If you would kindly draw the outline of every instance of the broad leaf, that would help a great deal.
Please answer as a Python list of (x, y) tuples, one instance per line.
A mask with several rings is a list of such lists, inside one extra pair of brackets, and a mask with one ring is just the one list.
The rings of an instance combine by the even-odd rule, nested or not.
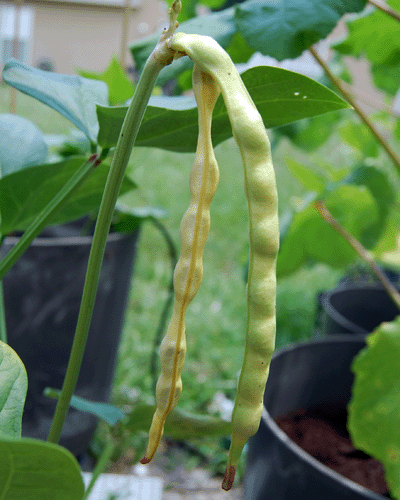
[[(326, 222), (322, 218), (313, 204), (309, 204), (307, 207), (294, 215), (289, 229), (282, 242), (277, 263), (277, 275), (281, 277), (289, 275), (306, 263), (322, 262), (334, 268), (343, 268), (350, 264), (356, 257), (356, 253), (348, 243)], [(359, 239), (363, 232), (375, 224), (378, 219), (378, 207), (370, 191), (364, 186), (344, 185), (329, 194), (325, 199), (327, 207), (335, 218), (355, 237)]]
[[(83, 412), (90, 413), (108, 423), (109, 425), (114, 426), (125, 417), (125, 414), (118, 408), (110, 404), (98, 402), (90, 401), (80, 397), (73, 395), (71, 399), (70, 406), (71, 406)], [(58, 399), (62, 391), (50, 388), (46, 388), (44, 391), (44, 395), (53, 399)]]
[(383, 323), (371, 334), (366, 338), (367, 347), (361, 350), (353, 361), (352, 368), (355, 378), (352, 389), (352, 397), (348, 407), (348, 428), (354, 446), (377, 459), (384, 465), (386, 481), (388, 485), (390, 493), (393, 498), (400, 499), (400, 394), (399, 388), (400, 380), (400, 316), (393, 321), (389, 323)]
[(285, 157), (285, 162), (291, 171), (303, 184), (308, 190), (313, 191), (320, 195), (324, 192), (326, 184), (328, 180), (327, 178), (308, 168), (293, 159), (289, 157)]
[[(376, 223), (363, 232), (360, 239), (363, 244), (369, 248), (372, 248), (382, 234), (386, 227), (387, 222), (387, 218), (396, 198), (396, 193), (391, 183), (388, 178), (387, 174), (373, 167), (367, 166), (361, 166), (354, 171), (346, 180), (346, 182), (358, 185), (363, 185), (367, 187), (373, 196), (377, 204), (379, 212)], [(395, 239), (397, 234), (393, 234), (390, 239)]]
[(40, 164), (46, 161), (48, 154), (48, 148), (41, 130), (33, 123), (29, 120), (19, 116), (8, 114), (2, 114), (0, 117), (0, 179), (6, 175), (28, 167), (34, 165)]
[[(233, 18), (234, 13), (234, 9), (232, 8), (204, 16), (200, 16), (181, 23), (176, 32), (212, 36), (221, 46), (225, 48), (229, 45), (236, 30)], [(159, 40), (160, 34), (155, 32), (155, 34), (141, 39), (132, 43), (129, 47), (135, 62), (136, 69), (141, 72), (147, 59)], [(163, 84), (173, 78), (186, 69), (193, 65), (189, 58), (185, 57), (175, 61), (169, 66), (163, 69), (158, 79), (158, 84)]]
[[(72, 157), (66, 160), (56, 163), (32, 167), (21, 172), (17, 172), (0, 179), (1, 234), (9, 234), (17, 230), (25, 230), (33, 220), (64, 185), (67, 180), (71, 177), (79, 166), (85, 161), (85, 157)], [(95, 170), (84, 183), (59, 210), (49, 224), (61, 223), (73, 220), (88, 214), (89, 212), (98, 210), (110, 166), (103, 162)], [(133, 189), (135, 185), (129, 178), (125, 177), (121, 189), (121, 194)]]
[[(359, 16), (355, 16), (347, 22), (348, 34), (346, 38), (333, 46), (333, 48), (342, 54), (349, 55), (357, 57), (366, 56), (372, 64), (372, 73), (374, 82), (378, 87), (392, 95), (396, 94), (399, 85), (400, 73), (399, 65), (400, 61), (400, 23), (385, 13), (378, 9), (371, 9)], [(396, 10), (400, 10), (400, 0), (390, 0), (386, 3)]]
[[(326, 87), (303, 75), (277, 67), (258, 66), (245, 71), (241, 76), (264, 121), (266, 128), (280, 126), (304, 118), (349, 107), (346, 102)], [(196, 150), (198, 131), (198, 121), (196, 104), (193, 98), (183, 97), (151, 97), (136, 140), (136, 146), (156, 147), (179, 152), (192, 152)], [(105, 148), (115, 146), (117, 142), (127, 108), (121, 107), (113, 108), (98, 106), (98, 118), (100, 125), (98, 143)], [(226, 108), (220, 96), (214, 109), (212, 131), (214, 146), (232, 136), (231, 128)]]
[[(171, 411), (166, 420), (164, 430), (165, 435), (177, 440), (189, 440), (195, 438), (207, 436), (222, 436), (231, 434), (231, 423), (216, 417), (193, 414), (175, 408)], [(148, 431), (150, 425), (153, 417), (156, 405), (136, 405), (130, 413), (126, 427), (130, 432), (134, 433), (140, 430)]]
[(293, 0), (289, 2), (284, 0), (248, 0), (245, 2), (237, 5), (235, 12), (235, 21), (237, 28), (242, 34), (248, 45), (255, 50), (275, 58), (279, 61), (296, 58), (312, 45), (324, 38), (332, 31), (342, 16), (349, 12), (360, 12), (365, 6), (367, 0), (310, 0), (306, 2), (302, 0)]
[(76, 76), (58, 74), (33, 68), (15, 59), (10, 59), (5, 65), (3, 71), (3, 78), (8, 84), (40, 101), (59, 112), (69, 120), (88, 137), (91, 142), (95, 143), (98, 130), (98, 124), (96, 114), (96, 104), (108, 105), (108, 92), (107, 85), (103, 82)]
[(106, 83), (109, 91), (109, 101), (110, 105), (122, 104), (132, 97), (135, 87), (132, 82), (128, 77), (117, 57), (114, 54), (107, 68), (103, 71), (98, 73), (79, 69), (76, 71), (82, 76), (89, 79), (99, 80)]
[(22, 416), (25, 402), (28, 381), (26, 371), (23, 363), (19, 357), (11, 347), (0, 341), (0, 434), (4, 436), (19, 438), (21, 435)]
[(349, 120), (339, 128), (339, 133), (343, 141), (349, 145), (354, 150), (354, 153), (359, 153), (359, 157), (363, 159), (367, 157), (377, 157), (380, 149), (376, 140), (368, 128), (356, 123), (352, 120)]
[(6, 500), (81, 500), (84, 492), (84, 485), (79, 466), (74, 456), (66, 449), (55, 444), (28, 438), (17, 439), (0, 436), (0, 498)]

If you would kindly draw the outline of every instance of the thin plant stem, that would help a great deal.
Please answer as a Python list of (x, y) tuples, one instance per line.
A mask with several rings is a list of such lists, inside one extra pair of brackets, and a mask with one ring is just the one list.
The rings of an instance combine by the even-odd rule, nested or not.
[(100, 163), (106, 153), (105, 149), (103, 156), (103, 152), (99, 159), (98, 155), (93, 155), (81, 165), (60, 191), (54, 197), (40, 214), (34, 220), (25, 231), (19, 240), (0, 262), (0, 281), (4, 276), (13, 266), (31, 244), (34, 238), (39, 235), (42, 230), (46, 227), (53, 216), (68, 199), (78, 187), (80, 187)]
[(309, 50), (318, 63), (319, 63), (332, 83), (336, 86), (351, 105), (362, 120), (369, 129), (376, 139), (384, 149), (395, 165), (400, 173), (400, 159), (385, 138), (380, 133), (373, 123), (359, 107), (349, 92), (344, 88), (339, 79), (337, 79), (329, 69), (326, 63), (322, 60), (313, 47), (310, 47)]
[(99, 459), (92, 473), (92, 476), (89, 484), (85, 491), (84, 495), (82, 500), (87, 500), (93, 488), (98, 477), (103, 473), (107, 466), (117, 445), (116, 441), (111, 437), (106, 441), (106, 442)]
[(157, 78), (160, 71), (174, 59), (174, 54), (167, 46), (166, 41), (174, 32), (178, 24), (176, 19), (181, 7), (180, 0), (175, 0), (170, 10), (170, 24), (168, 29), (164, 30), (159, 42), (149, 57), (144, 67), (133, 97), (125, 117), (115, 151), (101, 202), (90, 253), (77, 325), (66, 374), (48, 438), (49, 442), (58, 443), (78, 377), (84, 353), (95, 301), (103, 257), (112, 217), (123, 178), (141, 122)]
[(383, 271), (374, 260), (369, 252), (362, 246), (360, 242), (356, 239), (342, 226), (339, 223), (331, 214), (323, 201), (315, 201), (315, 206), (321, 217), (337, 231), (351, 246), (369, 267), (382, 284), (385, 289), (392, 300), (400, 310), (400, 295), (398, 291), (391, 283)]
[(3, 283), (0, 279), (0, 340), (5, 343), (7, 343), (7, 329), (6, 324), (5, 309), (4, 296)]
[(369, 0), (369, 3), (391, 17), (400, 22), (400, 14), (387, 5), (381, 3), (373, 0)]

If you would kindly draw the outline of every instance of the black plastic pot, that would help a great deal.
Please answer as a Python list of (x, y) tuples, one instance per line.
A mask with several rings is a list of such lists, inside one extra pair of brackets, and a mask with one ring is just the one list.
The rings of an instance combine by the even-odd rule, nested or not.
[(246, 500), (385, 500), (384, 496), (376, 494), (333, 471), (312, 457), (293, 442), (277, 425), (273, 419), (300, 408), (324, 407), (330, 419), (342, 418), (350, 398), (353, 375), (350, 370), (352, 359), (365, 344), (363, 336), (353, 335), (340, 335), (287, 347), (276, 352), (273, 358), (264, 398), (264, 412), (258, 432), (249, 442), (247, 469), (244, 484)]
[(348, 333), (352, 333), (367, 334), (371, 332), (384, 321), (392, 321), (399, 313), (398, 309), (381, 285), (365, 285), (363, 286), (351, 285), (339, 287), (333, 291), (321, 294), (319, 299), (323, 310), (322, 323), (322, 329), (325, 334)]
[[(61, 388), (66, 370), (78, 316), (92, 236), (79, 236), (84, 221), (47, 229), (40, 235), (4, 278), (5, 309), (9, 343), (21, 358), (26, 367), (28, 375), (28, 392), (24, 411), (22, 431), (23, 436), (47, 439), (56, 402), (42, 395), (45, 387)], [(130, 234), (111, 233), (108, 238), (90, 332), (75, 394), (96, 401), (107, 401), (110, 394), (112, 378), (131, 279), (132, 268), (138, 236), (138, 232)], [(96, 427), (97, 420), (89, 414), (70, 409), (63, 431), (60, 443), (77, 456), (84, 453)], [(10, 237), (5, 239), (1, 252), (3, 257), (18, 239)]]

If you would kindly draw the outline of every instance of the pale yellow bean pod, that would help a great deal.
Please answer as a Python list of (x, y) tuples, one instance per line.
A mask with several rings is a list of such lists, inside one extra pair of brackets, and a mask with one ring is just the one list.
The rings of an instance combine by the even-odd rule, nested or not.
[(151, 460), (159, 445), (163, 432), (165, 420), (168, 414), (176, 405), (182, 390), (181, 372), (186, 352), (186, 336), (184, 319), (187, 306), (191, 302), (198, 290), (202, 279), (203, 269), (202, 257), (204, 248), (210, 228), (210, 205), (218, 184), (219, 174), (218, 167), (214, 154), (211, 139), (211, 125), (213, 108), (220, 92), (219, 87), (211, 77), (195, 67), (193, 74), (193, 86), (199, 113), (199, 134), (195, 159), (190, 178), (190, 187), (191, 197), (189, 206), (183, 217), (181, 225), (181, 254), (174, 273), (174, 304), (172, 317), (166, 335), (161, 344), (160, 350), (161, 366), (162, 370), (156, 388), (157, 409), (154, 415), (149, 433), (149, 444), (141, 463), (147, 463)]
[(247, 293), (247, 327), (245, 352), (232, 419), (232, 439), (226, 471), (222, 487), (227, 490), (231, 488), (241, 453), (246, 442), (258, 430), (263, 408), (263, 397), (270, 363), (275, 343), (276, 317), (276, 262), (279, 244), (279, 234), (277, 192), (269, 142), (262, 119), (228, 54), (210, 37), (177, 33), (168, 42), (170, 48), (176, 51), (178, 57), (186, 54), (205, 72), (213, 77), (221, 89), (232, 127), (234, 137), (239, 147), (244, 167), (245, 185), (249, 214), (250, 258)]

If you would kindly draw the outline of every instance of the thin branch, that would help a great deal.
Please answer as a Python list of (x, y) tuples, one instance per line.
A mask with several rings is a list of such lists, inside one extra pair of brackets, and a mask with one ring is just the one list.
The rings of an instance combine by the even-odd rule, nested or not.
[(397, 289), (393, 286), (379, 266), (376, 263), (369, 252), (361, 245), (359, 241), (352, 236), (331, 214), (323, 201), (318, 201), (314, 203), (316, 208), (324, 220), (334, 228), (351, 246), (370, 268), (371, 270), (380, 281), (390, 297), (399, 309), (400, 311), (400, 295)]
[(396, 11), (387, 5), (386, 4), (382, 4), (373, 0), (369, 0), (369, 3), (383, 12), (400, 22), (400, 14)]
[(327, 65), (319, 56), (313, 47), (308, 48), (311, 53), (324, 70), (331, 81), (340, 91), (370, 130), (377, 140), (385, 150), (389, 157), (390, 157), (400, 173), (400, 159), (385, 139), (379, 132), (375, 126), (366, 115), (359, 107), (349, 92), (344, 87), (339, 79), (337, 79), (329, 69)]

